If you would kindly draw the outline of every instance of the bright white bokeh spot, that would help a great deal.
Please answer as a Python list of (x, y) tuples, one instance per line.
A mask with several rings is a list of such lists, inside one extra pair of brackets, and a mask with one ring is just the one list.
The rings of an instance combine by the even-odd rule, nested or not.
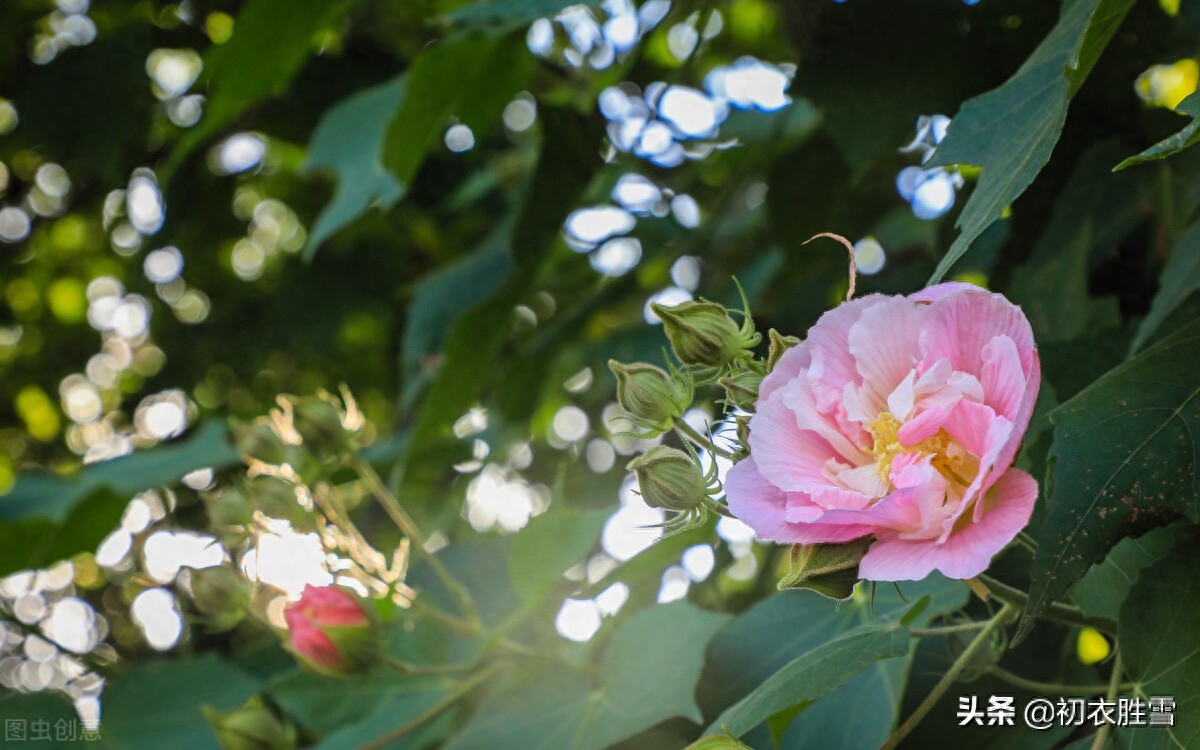
[(214, 480), (214, 473), (213, 469), (208, 467), (194, 470), (184, 475), (182, 479), (184, 485), (194, 490), (204, 490), (209, 489), (213, 486)]
[(263, 138), (253, 133), (238, 133), (225, 140), (218, 148), (217, 163), (221, 174), (235, 174), (249, 170), (260, 164), (266, 154), (267, 144)]
[(77, 423), (84, 424), (93, 422), (101, 416), (103, 409), (103, 405), (98, 391), (94, 385), (79, 374), (66, 377), (60, 386), (60, 393), (63, 409), (70, 418)]
[(452, 126), (445, 132), (444, 141), (446, 146), (451, 152), (460, 153), (470, 150), (475, 146), (475, 138), (473, 133), (469, 127), (461, 123)]
[(885, 251), (880, 243), (872, 237), (866, 237), (854, 244), (854, 256), (858, 272), (868, 276), (879, 272), (884, 267), (886, 260)]
[(712, 546), (708, 544), (697, 544), (687, 549), (682, 556), (681, 561), (682, 567), (692, 582), (701, 582), (708, 578), (715, 566), (715, 555)]
[(548, 506), (548, 499), (528, 483), (496, 464), (488, 463), (469, 484), (466, 493), (466, 514), (468, 522), (478, 531), (487, 531), (495, 528), (506, 533), (516, 532), (528, 524), (531, 517), (544, 511)]
[(164, 439), (173, 437), (183, 432), (187, 425), (186, 406), (173, 399), (161, 399), (148, 404), (144, 401), (135, 414), (135, 420), (139, 433), (155, 439)]
[(694, 228), (699, 225), (701, 216), (698, 204), (692, 196), (680, 193), (671, 199), (671, 211), (677, 222), (685, 228)]
[(566, 639), (577, 642), (585, 642), (595, 635), (601, 624), (601, 613), (595, 601), (588, 599), (566, 599), (563, 604), (556, 618), (555, 624), (557, 632)]
[(214, 537), (190, 531), (173, 532), (161, 530), (153, 532), (145, 542), (142, 550), (145, 572), (160, 584), (168, 584), (174, 580), (183, 567), (204, 568), (221, 564), (225, 560), (224, 550)]
[(242, 568), (248, 578), (275, 586), (292, 598), (299, 597), (305, 585), (326, 586), (333, 583), (333, 578), (326, 566), (326, 554), (318, 534), (297, 534), (284, 522), (280, 522), (275, 532), (261, 535), (257, 541), (257, 545), (243, 556)]
[(176, 644), (182, 632), (183, 623), (173, 595), (164, 588), (153, 588), (142, 592), (133, 601), (131, 607), (131, 617), (141, 628), (148, 644), (157, 650), (167, 650)]
[(170, 99), (185, 93), (199, 76), (203, 65), (200, 55), (193, 49), (158, 49), (151, 52), (146, 61), (146, 71), (155, 85), (155, 94), (162, 100)]
[(754, 530), (749, 526), (738, 519), (726, 517), (721, 517), (718, 521), (716, 530), (719, 537), (732, 544), (747, 543), (753, 541), (756, 537)]
[(188, 95), (176, 98), (167, 103), (167, 114), (172, 123), (182, 128), (192, 127), (202, 118), (205, 97), (201, 95)]
[(661, 323), (661, 319), (651, 310), (651, 304), (656, 303), (668, 307), (692, 300), (693, 296), (691, 292), (680, 287), (672, 286), (653, 295), (648, 299), (644, 307), (644, 318), (648, 324)]
[(522, 92), (504, 108), (502, 118), (505, 127), (514, 132), (522, 132), (530, 128), (536, 120), (537, 110), (535, 99), (526, 92)]
[(116, 568), (123, 562), (132, 545), (132, 538), (129, 532), (122, 527), (110, 533), (99, 545), (95, 556), (97, 564), (103, 567)]
[(597, 244), (613, 236), (627, 233), (635, 226), (636, 220), (630, 212), (617, 207), (604, 205), (574, 211), (566, 218), (565, 227), (568, 233), (577, 240), (587, 243)]
[(790, 84), (790, 78), (783, 70), (750, 57), (741, 57), (733, 65), (715, 68), (706, 76), (705, 87), (712, 96), (728, 101), (731, 105), (740, 109), (755, 109), (766, 112), (776, 111), (787, 106), (791, 101), (785, 92)]
[(138, 170), (131, 179), (126, 194), (126, 213), (134, 228), (143, 235), (155, 234), (161, 228), (165, 219), (165, 209), (161, 193), (155, 179), (148, 174), (148, 170)]
[(602, 549), (611, 557), (622, 562), (635, 556), (663, 535), (662, 529), (655, 526), (665, 520), (662, 510), (649, 507), (633, 489), (637, 485), (631, 474), (622, 486), (628, 489), (621, 493), (622, 505), (607, 521), (601, 535)]
[(650, 213), (663, 199), (662, 192), (654, 182), (642, 175), (634, 173), (624, 174), (618, 181), (611, 192), (611, 197), (625, 209), (635, 213)]
[(616, 455), (615, 450), (610, 442), (599, 437), (590, 441), (587, 446), (585, 455), (590, 470), (596, 473), (605, 473), (614, 467)]
[(695, 27), (688, 23), (680, 23), (669, 29), (667, 36), (667, 46), (672, 55), (678, 60), (682, 61), (688, 58), (696, 46), (699, 40), (699, 35)]
[(545, 56), (553, 49), (555, 38), (554, 29), (550, 20), (546, 18), (538, 18), (531, 26), (526, 37), (526, 43), (529, 50), (536, 55)]
[(67, 597), (56, 602), (52, 606), (50, 616), (43, 623), (46, 634), (62, 647), (74, 653), (86, 653), (96, 645), (97, 635), (94, 625), (95, 613), (90, 605), (77, 597)]
[(679, 566), (672, 566), (664, 572), (657, 599), (658, 603), (666, 603), (686, 598), (691, 582), (685, 570)]
[(552, 428), (555, 434), (562, 440), (568, 442), (574, 442), (581, 439), (587, 434), (589, 427), (589, 422), (586, 412), (576, 406), (570, 405), (560, 408), (555, 414), (552, 421)]
[(698, 90), (682, 86), (669, 86), (658, 101), (658, 110), (660, 117), (672, 125), (682, 134), (689, 137), (709, 137), (715, 134), (718, 125), (725, 119), (727, 112), (725, 105), (721, 102), (714, 100)]
[(629, 598), (630, 590), (624, 582), (617, 582), (607, 588), (595, 597), (595, 602), (601, 614), (606, 617), (615, 615)]
[(0, 209), (0, 240), (9, 243), (19, 242), (27, 237), (31, 229), (31, 222), (27, 213), (19, 208), (10, 206)]
[(130, 295), (114, 306), (111, 319), (111, 329), (120, 336), (127, 339), (138, 339), (147, 333), (150, 317), (150, 308), (148, 302), (143, 298), (137, 295)]
[(46, 163), (38, 168), (35, 178), (35, 183), (40, 190), (50, 197), (60, 199), (66, 196), (71, 187), (71, 182), (68, 174), (64, 168), (54, 163)]
[(620, 277), (632, 269), (640, 262), (642, 255), (641, 243), (638, 239), (630, 237), (617, 237), (607, 241), (589, 255), (589, 262), (595, 270), (609, 277)]
[(917, 188), (925, 178), (925, 170), (916, 166), (909, 166), (901, 170), (898, 174), (896, 180), (897, 191), (905, 201), (912, 201), (915, 192)]
[(686, 255), (678, 258), (671, 266), (670, 273), (671, 279), (677, 286), (690, 292), (695, 290), (699, 285), (701, 274), (701, 267), (699, 257)]
[(616, 50), (624, 51), (633, 47), (639, 38), (638, 20), (636, 15), (630, 12), (626, 12), (614, 16), (607, 20), (603, 27), (603, 32), (607, 40)]
[(933, 174), (914, 189), (912, 201), (912, 208), (914, 215), (921, 219), (929, 220), (941, 216), (953, 207), (955, 200), (955, 186), (951, 177), (942, 170)]
[(658, 120), (647, 122), (636, 120), (627, 120), (627, 125), (632, 129), (637, 129), (636, 138), (629, 138), (627, 134), (622, 134), (623, 138), (630, 141), (636, 154), (645, 157), (661, 157), (669, 153), (675, 144), (675, 135), (669, 126)]
[(157, 284), (165, 284), (171, 282), (181, 274), (184, 264), (184, 259), (180, 250), (172, 245), (149, 252), (144, 260), (143, 269), (148, 280)]

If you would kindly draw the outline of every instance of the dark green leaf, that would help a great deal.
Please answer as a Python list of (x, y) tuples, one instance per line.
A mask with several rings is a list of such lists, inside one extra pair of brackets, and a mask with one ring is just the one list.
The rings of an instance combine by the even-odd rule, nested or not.
[(1200, 520), (1200, 444), (1195, 440), (1200, 431), (1200, 391), (1194, 365), (1200, 358), (1200, 324), (1199, 320), (1131, 359), (1052, 412), (1050, 416), (1056, 430), (1050, 455), (1054, 465), (1052, 494), (1047, 504), (1047, 516), (1038, 533), (1039, 544), (1031, 576), (1030, 597), (1017, 638), (1028, 632), (1033, 619), (1124, 537), (1136, 535), (1180, 517)]
[(230, 124), (246, 109), (262, 100), (278, 96), (287, 91), (292, 79), (314, 51), (313, 38), (320, 31), (336, 23), (350, 8), (350, 0), (312, 0), (298, 4), (287, 0), (251, 0), (237, 17), (233, 35), (226, 43), (212, 47), (204, 66), (211, 91), (200, 123), (186, 133), (176, 146), (163, 172), (166, 180), (192, 149)]
[(517, 688), (501, 691), (485, 701), (464, 728), (446, 746), (447, 750), (510, 748), (550, 750), (600, 750), (677, 715), (700, 722), (702, 718), (693, 696), (708, 639), (728, 620), (727, 616), (702, 611), (682, 601), (641, 610), (620, 626), (603, 655), (597, 670), (597, 683), (593, 688), (585, 674), (561, 666), (541, 673)]
[[(580, 4), (571, 0), (476, 0), (460, 7), (448, 14), (448, 18), (455, 24), (467, 27), (482, 26), (495, 26), (508, 29), (513, 26), (525, 26), (537, 19), (552, 17), (567, 7)], [(590, 5), (595, 3), (583, 3)]]
[(513, 231), (512, 250), (518, 265), (527, 268), (533, 267), (546, 253), (560, 234), (562, 223), (603, 163), (599, 154), (603, 131), (596, 119), (583, 116), (568, 108), (542, 106), (538, 115), (542, 128), (542, 147), (537, 168), (533, 176)]
[(1191, 146), (1200, 140), (1200, 92), (1195, 92), (1188, 96), (1176, 107), (1176, 111), (1193, 118), (1191, 122), (1179, 132), (1163, 140), (1140, 153), (1124, 160), (1117, 165), (1113, 171), (1118, 171), (1134, 165), (1171, 156)]
[(598, 534), (611, 513), (609, 509), (581, 511), (553, 509), (547, 513), (532, 520), (528, 526), (513, 537), (509, 552), (509, 566), (513, 587), (523, 599), (532, 600), (544, 595), (557, 583), (561, 581), (563, 572), (581, 561), (595, 545)]
[(112, 679), (104, 690), (101, 734), (108, 746), (121, 749), (175, 747), (201, 750), (219, 747), (216, 738), (200, 709), (201, 703), (222, 711), (228, 711), (240, 705), (259, 688), (259, 683), (235, 666), (210, 655), (192, 659), (155, 661), (140, 665)]
[(897, 624), (864, 626), (836, 638), (804, 654), (780, 669), (744, 698), (721, 714), (706, 731), (711, 734), (722, 731), (740, 737), (774, 714), (791, 706), (814, 700), (839, 687), (877, 661), (907, 653), (909, 648), (909, 632)]
[(300, 669), (273, 681), (268, 687), (269, 694), (293, 719), (302, 729), (320, 736), (331, 735), (344, 727), (354, 727), (363, 724), (377, 725), (380, 714), (394, 714), (397, 720), (391, 726), (399, 726), (442, 696), (453, 685), (450, 677), (403, 676), (382, 666), (367, 675), (352, 679), (327, 677)]
[[(948, 132), (927, 167), (969, 163), (984, 168), (980, 180), (956, 224), (962, 231), (936, 269), (929, 283), (938, 282), (976, 239), (1028, 187), (1047, 162), (1061, 134), (1071, 95), (1080, 85), (1103, 46), (1132, 5), (1134, 0), (1076, 0), (1066, 3), (1060, 21), (1019, 70), (1000, 87), (967, 101), (953, 118)], [(1087, 39), (1086, 56), (1080, 55)]]
[(1137, 351), (1149, 338), (1163, 321), (1193, 292), (1200, 288), (1200, 221), (1192, 225), (1179, 239), (1173, 248), (1168, 262), (1162, 272), (1159, 290), (1152, 301), (1150, 311), (1142, 321), (1131, 345), (1131, 351)]
[(334, 171), (338, 183), (332, 199), (317, 218), (308, 239), (304, 257), (310, 260), (325, 240), (373, 206), (387, 211), (403, 194), (402, 186), (384, 169), (381, 159), (384, 138), (391, 118), (404, 94), (405, 77), (399, 76), (386, 82), (357, 93), (327, 111), (312, 136), (306, 167), (310, 169), (324, 168)]
[(1075, 599), (1082, 610), (1093, 617), (1106, 617), (1116, 620), (1122, 604), (1138, 579), (1142, 570), (1160, 558), (1184, 540), (1195, 536), (1197, 529), (1185, 524), (1177, 524), (1153, 530), (1140, 537), (1124, 539), (1111, 550), (1103, 563), (1092, 567), (1071, 589)]
[(1142, 696), (1172, 696), (1176, 702), (1173, 726), (1131, 730), (1129, 747), (1143, 747), (1138, 735), (1166, 734), (1172, 741), (1172, 747), (1185, 748), (1196, 747), (1200, 740), (1200, 652), (1192, 635), (1200, 631), (1200, 581), (1195, 574), (1200, 568), (1200, 550), (1194, 545), (1182, 545), (1143, 572), (1136, 587), (1132, 589), (1121, 611), (1118, 640), (1128, 674), (1137, 684), (1137, 692)]

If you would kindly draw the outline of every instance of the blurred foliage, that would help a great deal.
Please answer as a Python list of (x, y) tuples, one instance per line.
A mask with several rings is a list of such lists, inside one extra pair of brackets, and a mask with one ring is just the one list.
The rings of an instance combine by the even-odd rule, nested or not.
[[(1195, 150), (1197, 101), (1172, 77), (1200, 52), (1200, 12), (1195, 5), (1114, 0), (845, 0), (707, 0), (578, 6), (559, 0), (105, 0), (5, 0), (0, 14), (0, 268), (0, 575), (72, 561), (69, 589), (108, 623), (79, 668), (104, 675), (102, 746), (215, 748), (201, 705), (227, 713), (249, 700), (296, 726), (304, 748), (678, 748), (725, 728), (755, 748), (876, 747), (913, 711), (964, 645), (945, 633), (909, 641), (909, 633), (990, 613), (959, 584), (940, 579), (857, 594), (840, 608), (810, 592), (775, 591), (788, 551), (739, 541), (710, 523), (621, 559), (599, 555), (636, 443), (608, 422), (616, 396), (607, 360), (662, 362), (667, 339), (645, 316), (650, 298), (667, 290), (737, 306), (739, 279), (758, 328), (799, 336), (846, 294), (845, 257), (809, 237), (824, 231), (877, 240), (887, 255), (881, 271), (858, 277), (858, 293), (911, 293), (931, 279), (968, 279), (1009, 295), (1029, 315), (1043, 360), (1043, 393), (1019, 462), (1040, 476), (1034, 556), (1016, 547), (996, 559), (991, 576), (1032, 592), (1017, 645), (999, 657), (1004, 669), (1050, 685), (1122, 682), (1121, 659), (1085, 666), (1074, 656), (1079, 627), (1040, 619), (1073, 604), (1112, 638), (1139, 696), (1173, 694), (1180, 704), (1172, 730), (1117, 731), (1113, 743), (1196, 745), (1200, 666), (1187, 636), (1195, 622), (1193, 524), (1199, 519), (1200, 154)], [(301, 671), (279, 645), (281, 590), (259, 581), (243, 621), (197, 610), (186, 577), (155, 575), (147, 547), (154, 533), (211, 533), (217, 554), (242, 565), (273, 517), (321, 538), (348, 563), (341, 573), (372, 589), (388, 627), (388, 657), (409, 666), (343, 682)], [(352, 442), (310, 437), (285, 460), (304, 480), (247, 475), (239, 456), (282, 465), (230, 436), (268, 435), (261, 415), (313, 403), (275, 400), (346, 383), (367, 420)], [(787, 107), (729, 101), (710, 129), (651, 115), (631, 143), (612, 107), (662, 109), (671, 86), (695, 90), (750, 57), (790, 79)], [(902, 747), (1051, 748), (1094, 737), (957, 727), (955, 693), (1025, 695), (982, 666), (976, 683), (950, 691)], [(18, 608), (18, 584), (0, 585), (1, 673), (16, 674), (42, 621)], [(585, 644), (554, 633), (563, 600), (589, 601), (617, 585), (628, 597)], [(138, 596), (165, 588), (176, 593), (182, 629), (173, 653), (159, 654), (139, 628)], [(15, 719), (73, 717), (51, 684), (7, 681), (0, 714)], [(897, 189), (897, 176), (910, 167), (943, 173), (955, 208), (921, 219)], [(685, 552), (709, 544), (716, 568), (687, 587), (687, 601), (651, 607)], [(628, 226), (589, 237), (580, 209), (617, 206), (632, 174), (654, 197), (619, 214)], [(512, 524), (472, 515), (469, 496), (517, 492), (529, 508)], [(948, 132), (910, 150), (915, 122), (934, 113), (951, 116)], [(370, 497), (391, 497), (425, 537), (416, 538)], [(652, 120), (665, 127), (678, 159), (646, 146)], [(724, 393), (710, 386), (696, 395), (711, 417)], [(127, 539), (120, 566), (96, 548)], [(472, 602), (451, 625), (429, 618)], [(151, 520), (130, 521), (135, 495)]]

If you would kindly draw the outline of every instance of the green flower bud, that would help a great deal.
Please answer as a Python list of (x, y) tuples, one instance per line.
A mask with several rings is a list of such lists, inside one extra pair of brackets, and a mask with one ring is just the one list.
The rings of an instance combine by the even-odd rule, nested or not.
[(288, 722), (283, 721), (265, 706), (261, 697), (253, 696), (242, 706), (224, 714), (208, 706), (201, 706), (202, 711), (213, 728), (221, 747), (225, 750), (291, 750), (297, 747), (297, 734), (295, 726)]
[(749, 350), (760, 342), (762, 336), (755, 332), (749, 318), (741, 327), (732, 319), (725, 307), (717, 303), (702, 301), (688, 301), (676, 306), (668, 307), (652, 302), (651, 309), (663, 322), (665, 331), (677, 356), (684, 364), (695, 367), (721, 368), (733, 361), (751, 356)]
[(774, 329), (770, 329), (768, 333), (769, 347), (767, 361), (767, 368), (768, 372), (772, 371), (782, 355), (787, 350), (801, 343), (800, 339), (794, 336), (784, 336)]
[(617, 398), (619, 403), (634, 419), (639, 426), (658, 434), (669, 430), (690, 404), (693, 396), (691, 383), (671, 376), (665, 371), (651, 364), (639, 362), (628, 364), (610, 360), (608, 364), (617, 381)]
[(627, 463), (627, 469), (635, 473), (643, 499), (649, 506), (666, 510), (681, 512), (689, 511), (701, 505), (707, 498), (707, 484), (699, 466), (687, 453), (677, 449), (659, 445)]
[(725, 390), (727, 403), (747, 411), (754, 411), (760, 386), (764, 375), (751, 369), (746, 369), (718, 379), (718, 383)]
[(791, 569), (779, 582), (778, 589), (809, 589), (829, 598), (844, 601), (852, 596), (854, 587), (860, 579), (858, 572), (859, 564), (875, 538), (869, 536), (845, 543), (827, 544), (793, 545), (791, 549)]
[(751, 750), (753, 749), (728, 734), (720, 734), (718, 735), (709, 735), (698, 740), (687, 746), (684, 750)]
[(227, 630), (235, 626), (244, 618), (250, 598), (249, 583), (242, 574), (230, 567), (224, 566), (216, 566), (207, 568), (193, 569), (188, 572), (193, 601), (198, 611), (209, 617), (209, 624), (215, 631)]

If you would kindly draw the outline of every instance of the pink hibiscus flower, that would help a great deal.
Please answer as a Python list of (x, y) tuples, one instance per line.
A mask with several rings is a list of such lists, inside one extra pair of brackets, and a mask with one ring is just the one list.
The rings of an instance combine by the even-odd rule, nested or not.
[(731, 468), (725, 486), (730, 510), (765, 539), (799, 544), (844, 542), (869, 535), (876, 536), (859, 568), (865, 580), (920, 580), (935, 569), (952, 578), (972, 578), (985, 570), (991, 559), (1027, 524), (1037, 497), (1037, 483), (1027, 473), (1011, 467), (1032, 412), (1040, 382), (1040, 366), (1029, 323), (1020, 309), (1001, 296), (966, 283), (943, 283), (907, 297), (872, 295), (849, 301), (823, 315), (800, 345), (786, 351), (762, 383), (749, 435), (750, 456)]

